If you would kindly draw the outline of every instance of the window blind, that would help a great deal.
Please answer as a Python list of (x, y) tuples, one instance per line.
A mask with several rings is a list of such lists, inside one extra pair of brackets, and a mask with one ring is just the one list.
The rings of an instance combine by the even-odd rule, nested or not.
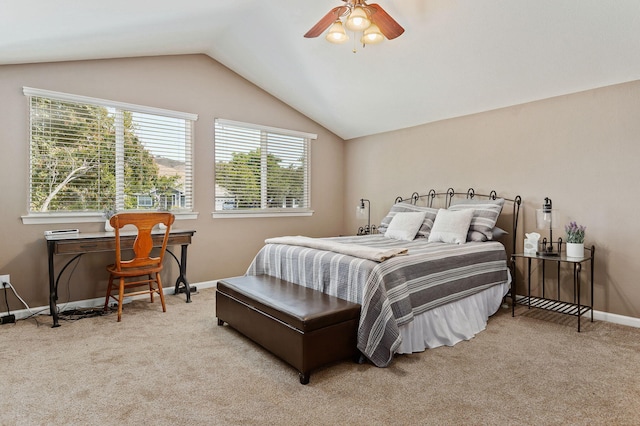
[(318, 136), (312, 134), (220, 119), (215, 120), (215, 211), (291, 211), (292, 209), (305, 210), (310, 208), (309, 158), (310, 139), (314, 139)]
[(193, 204), (192, 164), (192, 127), (197, 116), (188, 114), (34, 89), (25, 88), (24, 92), (30, 99), (30, 212), (75, 212), (115, 210), (161, 209), (183, 211), (191, 211)]

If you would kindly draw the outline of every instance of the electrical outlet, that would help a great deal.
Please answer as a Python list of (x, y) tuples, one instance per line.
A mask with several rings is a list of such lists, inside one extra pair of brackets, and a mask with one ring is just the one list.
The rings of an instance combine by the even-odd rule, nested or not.
[[(14, 314), (11, 314), (0, 317), (0, 324), (9, 324), (17, 322), (16, 321), (15, 316)], [(10, 275), (0, 275), (0, 289), (7, 288), (10, 283)], [(4, 283), (7, 283), (7, 287), (4, 286)]]
[(8, 274), (6, 275), (0, 275), (0, 288), (4, 287), (4, 283), (10, 284), (10, 275)]

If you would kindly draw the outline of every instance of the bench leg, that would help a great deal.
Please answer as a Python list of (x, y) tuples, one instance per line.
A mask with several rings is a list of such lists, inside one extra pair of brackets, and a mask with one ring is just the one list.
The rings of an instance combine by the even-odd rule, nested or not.
[(222, 326), (224, 325), (224, 321), (218, 318), (217, 320), (217, 324), (218, 326)]
[(299, 374), (300, 382), (301, 384), (305, 385), (309, 383), (310, 375), (310, 373), (304, 373), (300, 372)]

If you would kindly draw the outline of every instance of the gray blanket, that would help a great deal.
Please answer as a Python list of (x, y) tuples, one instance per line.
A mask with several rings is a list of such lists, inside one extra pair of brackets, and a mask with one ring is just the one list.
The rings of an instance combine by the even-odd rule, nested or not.
[(407, 255), (390, 258), (380, 263), (339, 253), (304, 247), (279, 244), (267, 244), (259, 252), (248, 269), (247, 275), (266, 274), (321, 291), (363, 305), (358, 333), (358, 349), (377, 366), (383, 367), (389, 364), (401, 341), (399, 327), (412, 321), (414, 316), (428, 310), (463, 298), (508, 280), (506, 254), (503, 245), (497, 242), (468, 243), (460, 245), (441, 243), (427, 243), (425, 239), (417, 239), (411, 242), (392, 240), (380, 235), (332, 238), (326, 240), (386, 249), (401, 247), (409, 249)]

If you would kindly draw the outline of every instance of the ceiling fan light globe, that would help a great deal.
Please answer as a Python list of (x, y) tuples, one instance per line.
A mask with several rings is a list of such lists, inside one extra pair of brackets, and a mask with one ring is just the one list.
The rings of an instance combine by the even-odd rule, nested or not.
[(371, 24), (369, 17), (365, 10), (361, 6), (356, 6), (353, 10), (348, 17), (346, 21), (346, 27), (350, 30), (355, 32), (362, 31), (366, 30)]
[(337, 19), (331, 26), (326, 34), (325, 39), (330, 42), (336, 44), (341, 44), (349, 40), (349, 38), (344, 29), (341, 21)]
[(384, 41), (385, 37), (380, 31), (379, 27), (375, 24), (372, 23), (364, 32), (361, 41), (364, 44), (378, 44)]

